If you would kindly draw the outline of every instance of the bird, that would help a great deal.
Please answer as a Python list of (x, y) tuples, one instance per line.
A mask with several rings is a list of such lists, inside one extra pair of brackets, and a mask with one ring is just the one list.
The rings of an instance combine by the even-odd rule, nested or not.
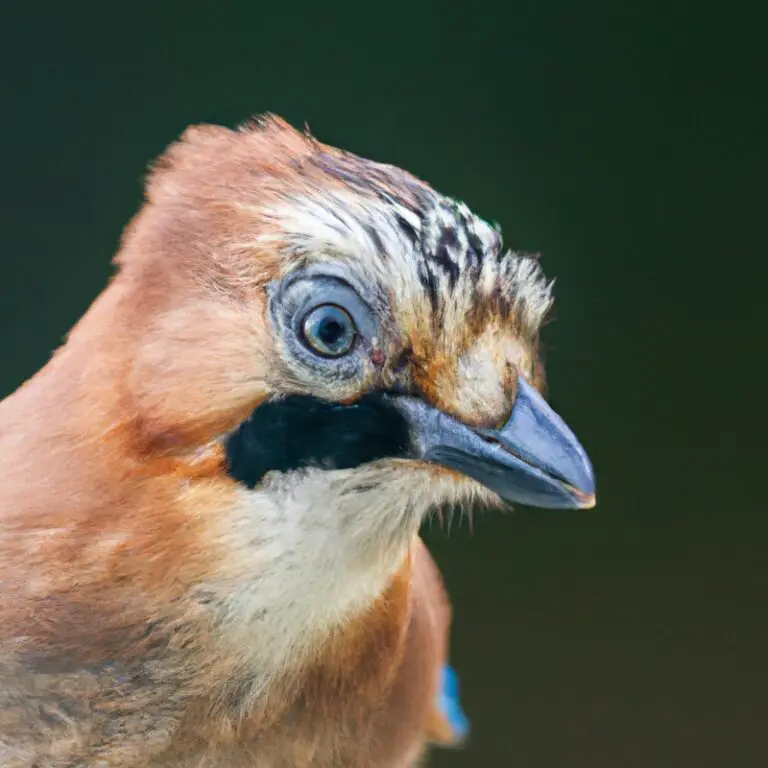
[(436, 748), (465, 744), (470, 725), (459, 700), (457, 669), (448, 649), (453, 609), (441, 573), (418, 532), (425, 519), (447, 507), (503, 509), (514, 503), (550, 509), (586, 509), (596, 505), (594, 473), (584, 447), (547, 401), (541, 330), (553, 304), (553, 290), (537, 255), (503, 248), (501, 229), (409, 172), (332, 146), (270, 113), (233, 127), (197, 124), (186, 129), (147, 170), (142, 205), (122, 233), (109, 282), (43, 367), (0, 404), (0, 766), (17, 767), (410, 768)]

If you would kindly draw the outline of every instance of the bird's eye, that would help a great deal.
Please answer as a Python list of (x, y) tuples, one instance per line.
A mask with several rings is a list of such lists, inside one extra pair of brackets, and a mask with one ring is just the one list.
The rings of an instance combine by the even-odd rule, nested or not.
[(316, 307), (306, 315), (302, 324), (302, 333), (304, 341), (314, 352), (325, 357), (336, 358), (344, 355), (350, 351), (356, 339), (357, 331), (354, 322), (349, 314), (343, 309), (336, 305), (329, 304)]

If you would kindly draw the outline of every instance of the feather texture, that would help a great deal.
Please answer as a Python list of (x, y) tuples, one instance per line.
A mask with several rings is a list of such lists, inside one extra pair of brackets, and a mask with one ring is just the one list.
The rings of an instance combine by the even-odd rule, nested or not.
[[(428, 741), (452, 743), (466, 727), (444, 676), (451, 610), (438, 571), (416, 533), (426, 514), (441, 504), (499, 503), (496, 495), (458, 473), (407, 458), (405, 428), (369, 392), (410, 390), (469, 424), (493, 425), (509, 411), (517, 370), (532, 375), (538, 360), (537, 332), (552, 300), (536, 259), (503, 250), (498, 230), (405, 172), (330, 148), (270, 117), (234, 131), (216, 127), (193, 127), (157, 161), (147, 180), (146, 204), (127, 228), (116, 260), (117, 274), (45, 367), (0, 405), (0, 590), (0, 765), (22, 768), (82, 765), (259, 768), (405, 768), (418, 760)], [(378, 329), (354, 377), (322, 376), (298, 362), (270, 318), (270, 283), (311, 267), (335, 269), (362, 292)]]

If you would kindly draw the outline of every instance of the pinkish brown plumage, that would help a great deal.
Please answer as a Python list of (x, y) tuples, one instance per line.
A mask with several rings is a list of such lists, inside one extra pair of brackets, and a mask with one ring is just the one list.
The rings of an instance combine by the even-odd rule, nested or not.
[[(126, 231), (117, 259), (118, 272), (46, 367), (0, 405), (0, 557), (0, 765), (45, 768), (63, 765), (402, 768), (413, 765), (429, 742), (452, 743), (458, 735), (438, 703), (441, 670), (448, 660), (449, 605), (439, 574), (417, 533), (424, 515), (442, 502), (498, 504), (502, 498), (561, 506), (594, 504), (591, 470), (575, 439), (535, 392), (543, 377), (538, 351), (538, 330), (550, 304), (550, 290), (533, 258), (503, 251), (497, 230), (409, 174), (329, 148), (273, 117), (237, 130), (194, 127), (158, 161), (147, 182), (147, 202)], [(541, 413), (549, 431), (519, 421), (523, 408)], [(531, 452), (559, 440), (561, 459)], [(503, 482), (483, 473), (489, 461), (503, 468)]]

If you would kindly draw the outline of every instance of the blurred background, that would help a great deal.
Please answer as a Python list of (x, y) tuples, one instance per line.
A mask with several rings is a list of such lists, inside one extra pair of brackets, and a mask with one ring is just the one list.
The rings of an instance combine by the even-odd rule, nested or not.
[(424, 533), (445, 575), (455, 606), (453, 656), (473, 733), (465, 751), (435, 753), (434, 767), (756, 768), (768, 765), (768, 587), (765, 423), (760, 413), (766, 387), (757, 379), (765, 359), (766, 220), (766, 5), (681, 2), (429, 2), (185, 2), (146, 3), (4, 3), (0, 51), (2, 182), (0, 189), (0, 395), (5, 396), (39, 368), (107, 281), (120, 232), (141, 202), (141, 179), (150, 161), (191, 122), (215, 122), (233, 126), (255, 113), (272, 110), (326, 142), (409, 170), (503, 226), (507, 245), (541, 252), (546, 273), (557, 278), (557, 308), (545, 334), (551, 399), (588, 449), (597, 471), (599, 505), (587, 513), (518, 510), (508, 515), (480, 515), (448, 532), (433, 524)]

